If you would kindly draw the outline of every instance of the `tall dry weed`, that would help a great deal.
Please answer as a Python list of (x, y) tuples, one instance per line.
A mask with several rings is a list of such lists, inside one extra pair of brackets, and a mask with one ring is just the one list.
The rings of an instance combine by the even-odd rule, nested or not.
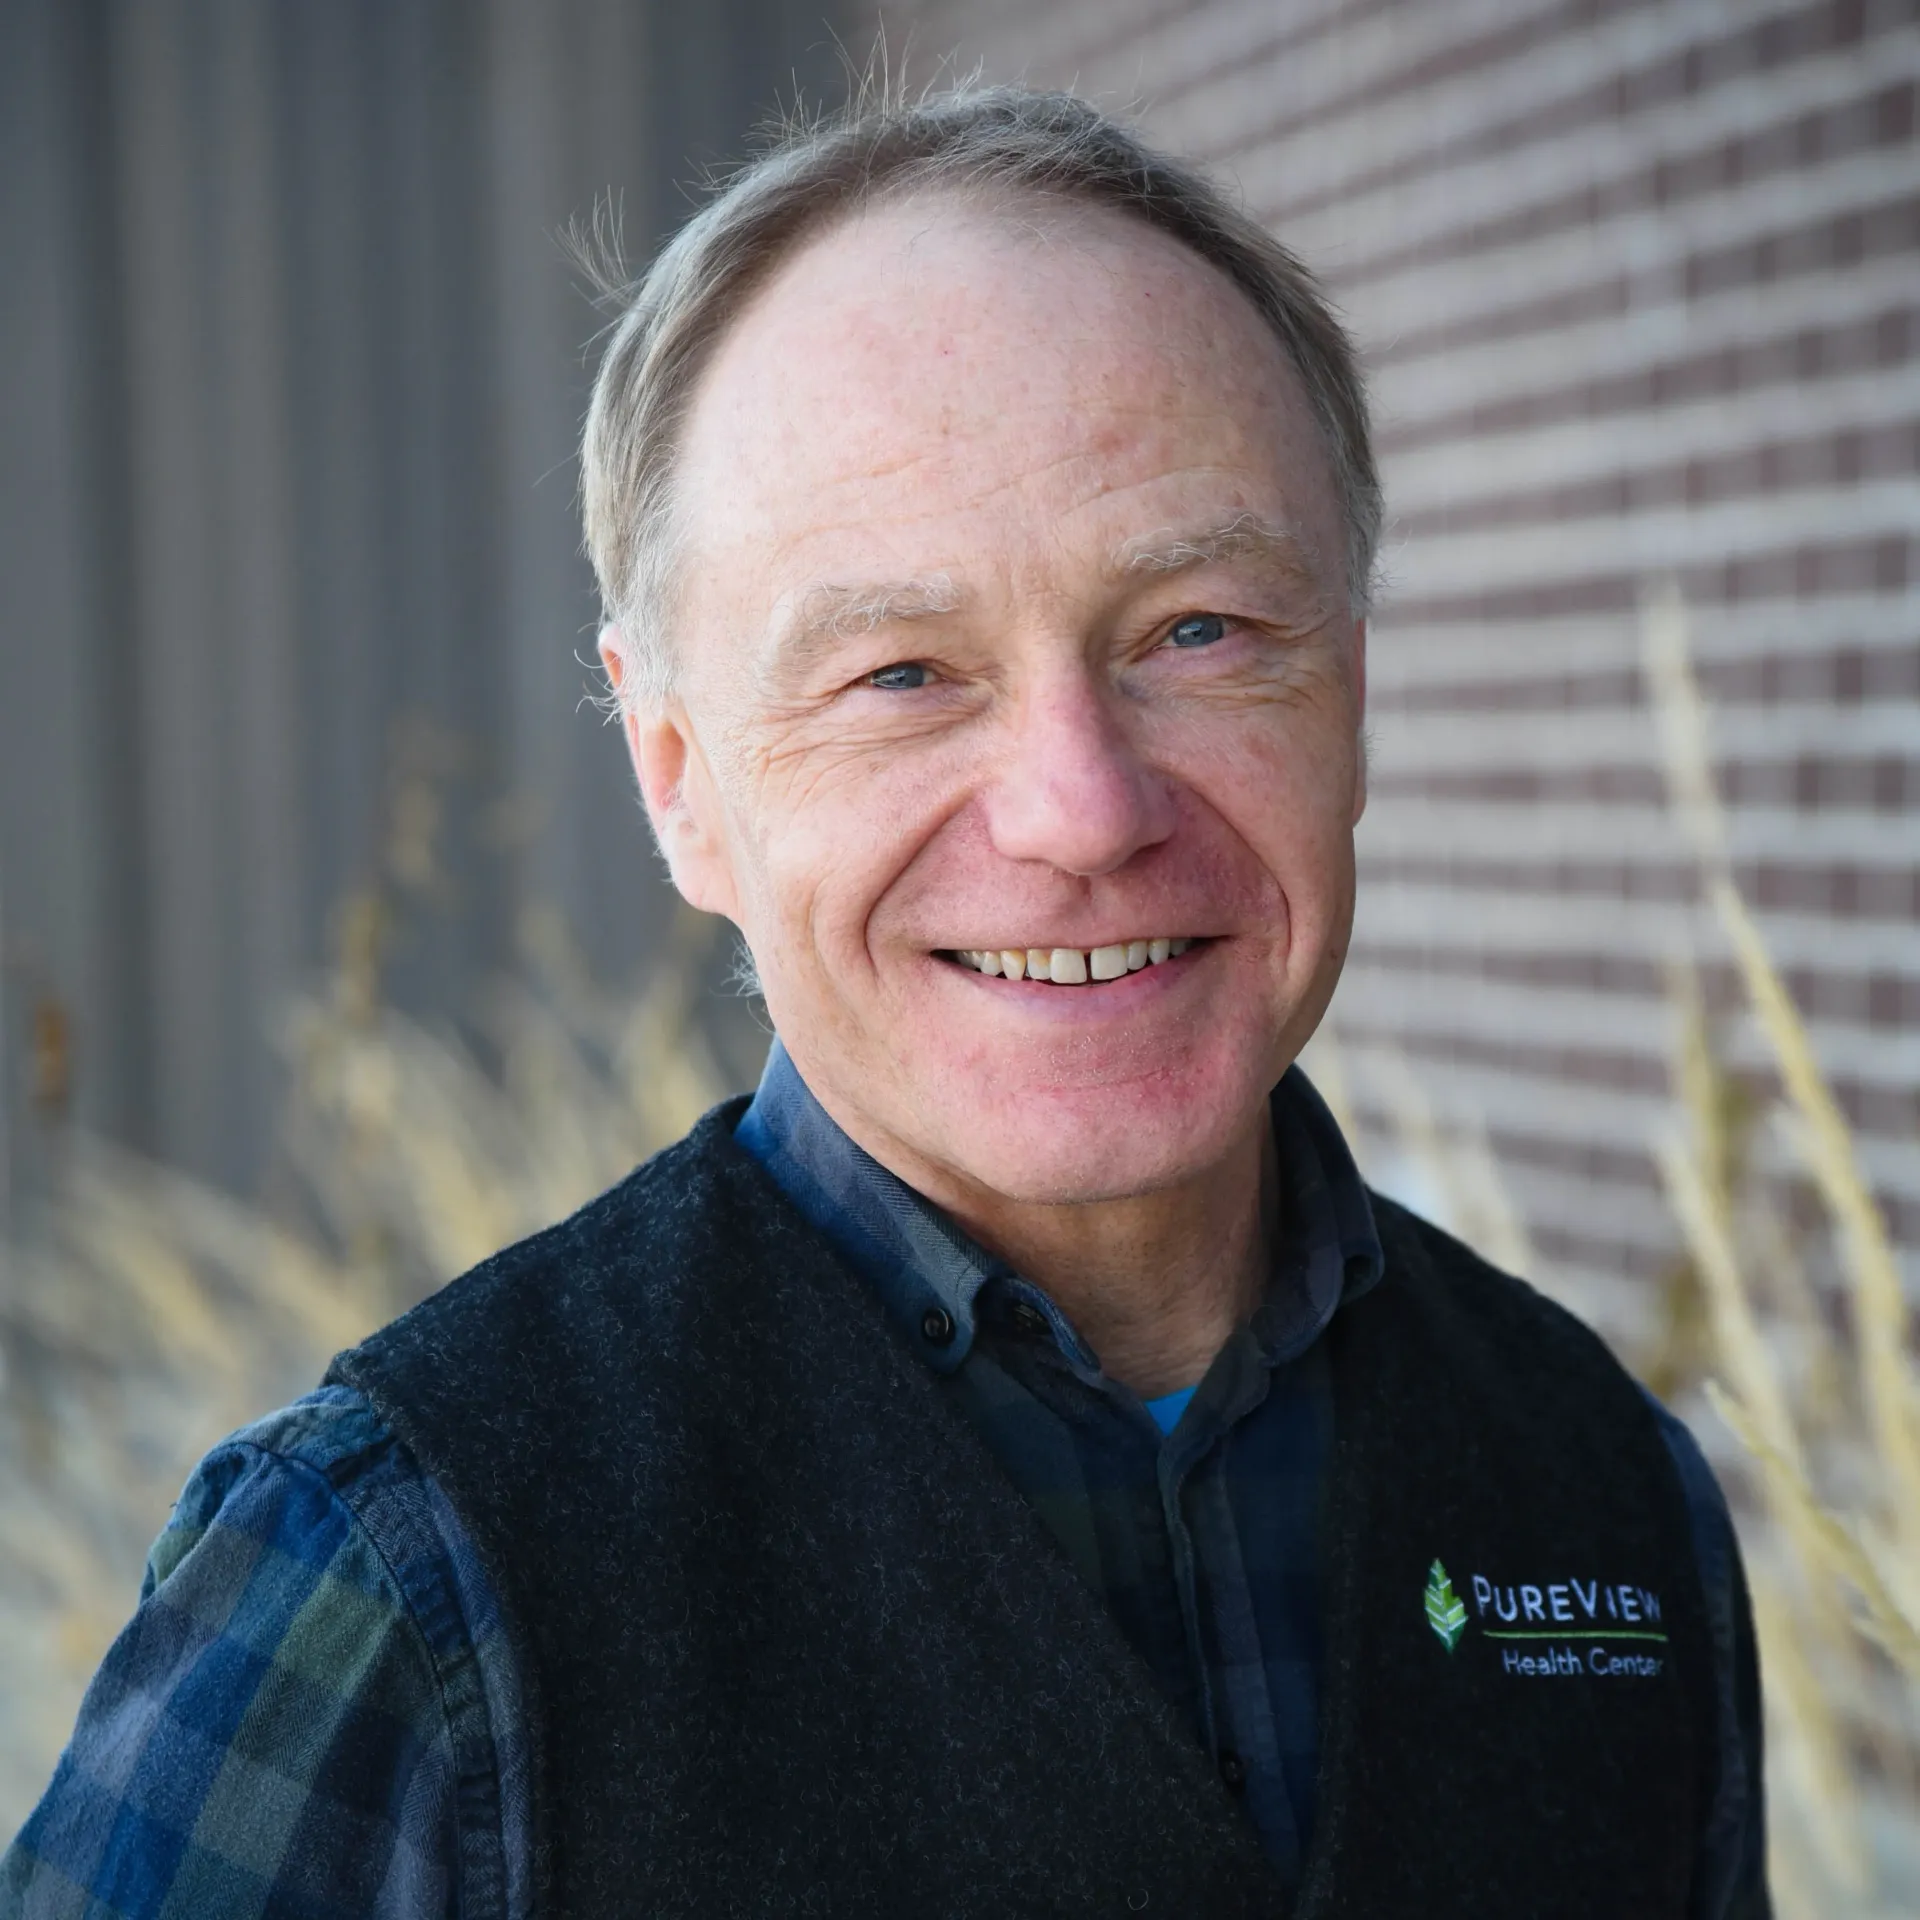
[[(1708, 1309), (1714, 1365), (1706, 1396), (1748, 1452), (1754, 1508), (1744, 1532), (1768, 1685), (1776, 1887), (1783, 1914), (1911, 1913), (1920, 1893), (1906, 1848), (1920, 1811), (1920, 1396), (1899, 1258), (1812, 1040), (1735, 880), (1731, 837), (1713, 773), (1710, 717), (1692, 668), (1687, 612), (1674, 584), (1652, 591), (1642, 613), (1643, 656), (1658, 718), (1671, 803), (1692, 848), (1742, 1003), (1771, 1063), (1758, 1128), (1736, 1141), (1726, 1126), (1728, 1080), (1692, 963), (1675, 966), (1677, 1119), (1656, 1140), (1656, 1160)], [(1811, 1250), (1833, 1274), (1825, 1293), (1815, 1287), (1789, 1219), (1786, 1181), (1751, 1150), (1772, 1140), (1818, 1201), (1824, 1219)]]

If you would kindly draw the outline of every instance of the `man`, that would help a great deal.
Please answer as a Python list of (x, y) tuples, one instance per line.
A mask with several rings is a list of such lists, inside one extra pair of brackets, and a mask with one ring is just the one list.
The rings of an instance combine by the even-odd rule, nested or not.
[(1572, 1320), (1362, 1185), (1336, 1127), (1292, 1062), (1327, 1007), (1347, 945), (1361, 804), (1365, 596), (1381, 511), (1352, 351), (1305, 270), (1204, 184), (1074, 99), (993, 91), (869, 104), (762, 157), (689, 224), (631, 296), (599, 376), (584, 444), (586, 523), (610, 618), (601, 647), (649, 817), (681, 894), (741, 929), (778, 1035), (762, 1086), (559, 1228), (498, 1257), (336, 1363), (326, 1388), (210, 1455), (157, 1547), (139, 1613), (94, 1683), (72, 1751), (6, 1865), (8, 1913), (1742, 1915), (1764, 1913), (1757, 1687), (1748, 1614), (1727, 1514), (1695, 1447)]

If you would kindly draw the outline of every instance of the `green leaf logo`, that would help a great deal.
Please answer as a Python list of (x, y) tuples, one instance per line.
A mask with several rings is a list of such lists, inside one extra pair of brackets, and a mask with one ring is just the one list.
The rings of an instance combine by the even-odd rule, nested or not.
[(1465, 1606), (1457, 1597), (1442, 1563), (1437, 1558), (1431, 1567), (1425, 1592), (1426, 1622), (1451, 1653), (1466, 1630), (1467, 1616)]

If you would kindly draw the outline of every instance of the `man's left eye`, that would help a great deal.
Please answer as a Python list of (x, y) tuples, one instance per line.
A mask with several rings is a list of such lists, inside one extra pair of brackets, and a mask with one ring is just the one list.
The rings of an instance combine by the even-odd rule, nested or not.
[(1206, 614), (1185, 617), (1174, 625), (1167, 634), (1167, 643), (1177, 648), (1199, 648), (1214, 644), (1225, 637), (1227, 623), (1222, 616)]
[(907, 691), (921, 689), (928, 683), (929, 671), (922, 662), (902, 662), (880, 669), (868, 676), (868, 684), (883, 691)]

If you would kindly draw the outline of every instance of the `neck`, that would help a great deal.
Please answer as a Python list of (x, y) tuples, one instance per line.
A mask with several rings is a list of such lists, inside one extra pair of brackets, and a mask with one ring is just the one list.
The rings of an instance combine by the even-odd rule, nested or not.
[(1179, 1188), (1117, 1200), (1057, 1205), (984, 1202), (976, 1193), (950, 1209), (973, 1237), (1047, 1292), (1097, 1353), (1105, 1372), (1147, 1399), (1196, 1383), (1235, 1328), (1251, 1314), (1265, 1292), (1278, 1204), (1278, 1178), (1271, 1124), (1263, 1102), (1257, 1121), (1225, 1160)]

